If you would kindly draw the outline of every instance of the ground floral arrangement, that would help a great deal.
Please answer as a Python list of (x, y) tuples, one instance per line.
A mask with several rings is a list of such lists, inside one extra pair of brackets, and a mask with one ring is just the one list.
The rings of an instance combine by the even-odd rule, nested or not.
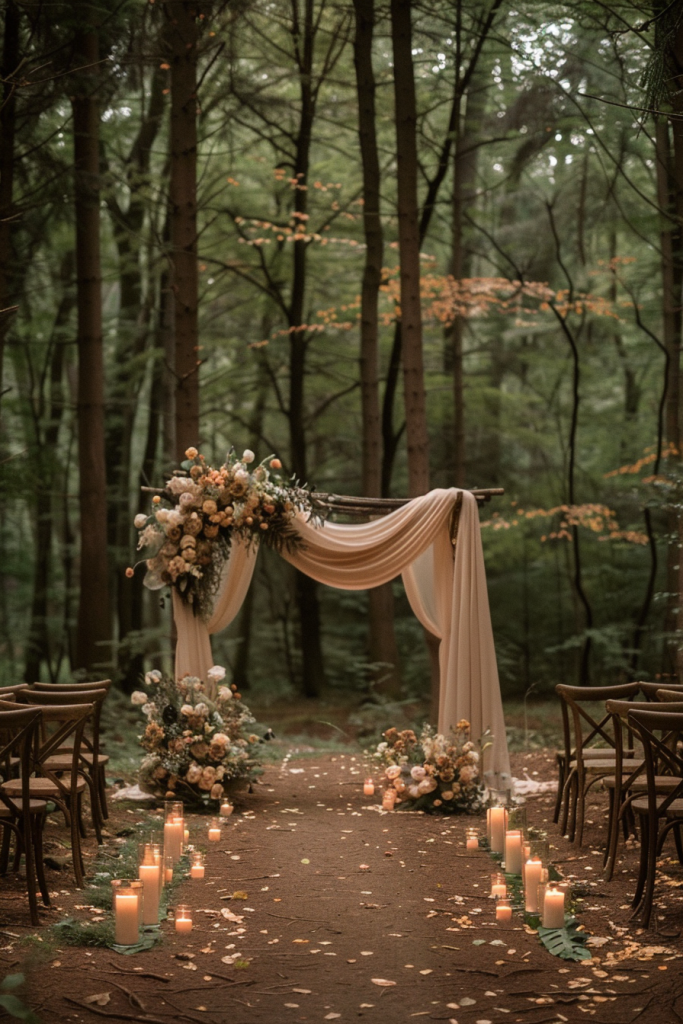
[[(154, 508), (150, 515), (139, 513), (133, 522), (139, 532), (138, 551), (144, 551), (146, 568), (145, 585), (152, 591), (171, 584), (199, 615), (207, 612), (220, 581), (222, 567), (228, 555), (232, 538), (236, 536), (249, 545), (262, 540), (279, 550), (301, 544), (300, 536), (292, 523), (299, 512), (318, 518), (311, 501), (310, 492), (294, 481), (287, 482), (276, 472), (281, 469), (281, 461), (272, 455), (250, 470), (256, 456), (246, 449), (240, 459), (232, 449), (222, 466), (216, 469), (208, 465), (203, 455), (192, 447), (186, 450), (186, 460), (167, 482), (162, 493), (153, 496)], [(132, 576), (135, 569), (129, 568), (126, 575)]]
[(470, 739), (470, 723), (462, 719), (448, 736), (440, 734), (431, 726), (425, 726), (419, 738), (414, 731), (391, 728), (383, 733), (384, 740), (377, 746), (373, 756), (384, 764), (388, 788), (395, 791), (397, 802), (406, 806), (401, 809), (421, 810), (445, 813), (478, 813), (483, 809), (485, 792), (481, 777), (481, 756), (489, 743), (485, 737), (476, 743)]
[(139, 740), (146, 753), (139, 770), (139, 784), (142, 789), (159, 797), (181, 798), (187, 803), (207, 807), (211, 801), (220, 801), (230, 784), (238, 780), (252, 781), (261, 771), (257, 755), (259, 737), (245, 732), (245, 727), (255, 721), (234, 686), (220, 685), (225, 678), (225, 668), (215, 665), (208, 673), (209, 681), (218, 687), (215, 701), (209, 698), (200, 679), (189, 675), (176, 682), (156, 670), (146, 673), (145, 682), (149, 692), (137, 691), (132, 694), (131, 703), (140, 707), (148, 722)]

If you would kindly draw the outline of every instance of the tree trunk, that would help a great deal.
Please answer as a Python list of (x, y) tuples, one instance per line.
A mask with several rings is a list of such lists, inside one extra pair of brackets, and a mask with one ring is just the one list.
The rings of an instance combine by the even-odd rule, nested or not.
[[(360, 370), (362, 425), (362, 494), (374, 497), (381, 497), (382, 444), (379, 393), (378, 301), (382, 277), (383, 245), (383, 232), (380, 214), (380, 172), (375, 119), (375, 100), (376, 86), (372, 60), (372, 45), (375, 20), (374, 0), (354, 0), (356, 23), (354, 53), (359, 115), (359, 136), (363, 174), (363, 223), (366, 248), (361, 297), (361, 323)], [(369, 638), (368, 653), (370, 662), (381, 666), (372, 672), (378, 691), (397, 696), (400, 692), (399, 658), (394, 627), (394, 603), (392, 583), (369, 591)]]
[(95, 96), (99, 55), (98, 31), (88, 22), (89, 12), (83, 4), (83, 26), (76, 35), (75, 58), (82, 70), (74, 77), (73, 114), (76, 236), (78, 387), (77, 398), (80, 529), (80, 583), (76, 647), (76, 667), (90, 671), (98, 665), (110, 665), (111, 628), (108, 591), (106, 474), (105, 467), (104, 392), (100, 251), (99, 113)]
[(12, 294), (11, 271), (12, 254), (13, 190), (15, 163), (16, 93), (12, 77), (20, 62), (19, 43), (20, 13), (16, 3), (12, 0), (7, 0), (5, 6), (2, 63), (2, 105), (0, 109), (0, 401), (3, 393), (3, 370), (5, 341), (11, 318), (10, 307)]
[(181, 461), (187, 448), (199, 444), (198, 272), (197, 257), (197, 70), (197, 4), (192, 0), (166, 0), (168, 60), (171, 67), (170, 178), (172, 287), (174, 298), (175, 358), (175, 430), (176, 460)]
[(415, 88), (412, 52), (411, 0), (391, 0), (391, 28), (393, 52), (396, 134), (401, 323), (409, 487), (410, 497), (425, 493), (429, 488), (429, 442), (427, 428), (423, 364), (420, 276), (420, 238), (417, 193), (417, 151), (416, 134), (417, 122)]
[[(290, 335), (289, 425), (291, 466), (296, 477), (303, 483), (308, 483), (307, 441), (304, 422), (305, 412), (304, 390), (307, 347), (307, 337), (304, 328), (304, 307), (306, 287), (308, 243), (304, 239), (307, 209), (307, 184), (315, 105), (312, 79), (315, 30), (313, 0), (304, 0), (303, 26), (299, 22), (298, 0), (292, 0), (292, 35), (297, 55), (301, 108), (296, 144), (294, 175), (298, 183), (294, 190), (294, 211), (297, 228), (302, 237), (293, 242), (293, 265), (291, 297), (288, 312)], [(317, 583), (309, 577), (295, 569), (295, 586), (300, 622), (303, 692), (306, 697), (317, 697), (325, 678), (320, 627), (320, 613)]]

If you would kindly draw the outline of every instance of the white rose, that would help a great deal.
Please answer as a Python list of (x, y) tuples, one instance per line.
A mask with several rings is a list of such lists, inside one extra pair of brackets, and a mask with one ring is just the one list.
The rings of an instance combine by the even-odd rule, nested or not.
[(412, 785), (407, 788), (406, 792), (407, 792), (409, 798), (413, 799), (417, 799), (420, 795), (419, 789), (417, 785)]
[(224, 667), (215, 664), (208, 672), (207, 675), (208, 680), (217, 683), (226, 677), (226, 671)]
[(436, 789), (437, 785), (436, 781), (432, 777), (423, 779), (419, 784), (417, 788), (419, 793), (422, 795), (428, 794), (429, 793)]
[(194, 708), (188, 704), (184, 704), (181, 708), (181, 714), (187, 717), (194, 715)]
[(155, 669), (146, 673), (145, 677), (145, 681), (148, 685), (157, 684), (162, 680), (162, 674), (159, 670)]
[(255, 457), (254, 453), (250, 450), (246, 449), (243, 453), (241, 461), (248, 464), (254, 461)]
[(234, 476), (234, 480), (239, 483), (246, 484), (249, 482), (249, 475), (246, 470), (241, 468), (235, 472)]
[(195, 714), (199, 715), (204, 716), (208, 715), (209, 711), (208, 707), (205, 703), (201, 702), (195, 705)]
[(134, 691), (131, 695), (131, 702), (133, 705), (140, 706), (147, 704), (148, 700), (147, 694), (141, 691)]
[(144, 513), (140, 513), (135, 516), (134, 521), (134, 525), (136, 529), (142, 529), (146, 525), (147, 517)]
[(145, 715), (150, 719), (155, 710), (155, 705), (152, 703), (147, 703), (142, 706), (142, 710)]
[(188, 492), (184, 492), (180, 494), (179, 502), (182, 508), (191, 505), (194, 500), (194, 496)]
[(450, 790), (449, 790), (441, 792), (442, 798), (446, 801), (450, 801), (452, 800), (454, 796), (454, 792)]
[(233, 693), (229, 687), (220, 687), (218, 691), (218, 697), (222, 700), (228, 700), (233, 697)]
[(167, 483), (167, 489), (174, 494), (180, 494), (184, 492), (190, 492), (194, 491), (194, 483), (190, 478), (184, 477), (172, 477)]
[(423, 766), (416, 765), (411, 768), (411, 775), (414, 780), (419, 781), (424, 779), (426, 775), (426, 772)]
[(390, 780), (396, 780), (401, 773), (401, 769), (398, 765), (393, 765), (386, 768), (385, 773), (386, 777)]
[(175, 509), (171, 510), (163, 510), (168, 511), (167, 520), (168, 524), (172, 527), (177, 527), (181, 525), (184, 521), (184, 517), (178, 510)]
[(164, 508), (160, 508), (155, 511), (155, 518), (159, 523), (163, 523), (167, 522), (170, 514), (169, 510)]

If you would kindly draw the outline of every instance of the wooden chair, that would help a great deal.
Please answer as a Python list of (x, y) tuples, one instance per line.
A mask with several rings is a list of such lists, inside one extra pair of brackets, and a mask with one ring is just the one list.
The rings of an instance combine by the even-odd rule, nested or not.
[(648, 702), (657, 702), (659, 693), (663, 690), (670, 691), (674, 691), (679, 693), (678, 699), (683, 701), (683, 696), (679, 696), (683, 693), (683, 685), (658, 683), (654, 682), (640, 682), (640, 691)]
[(0, 789), (0, 828), (2, 832), (2, 843), (0, 855), (0, 870), (6, 875), (8, 864), (11, 838), (13, 834), (16, 842), (14, 868), (18, 870), (23, 851), (25, 861), (26, 879), (31, 922), (34, 926), (39, 924), (36, 894), (36, 874), (44, 904), (49, 907), (50, 901), (44, 872), (42, 842), (42, 834), (47, 808), (46, 799), (32, 799), (30, 793), (30, 781), (33, 751), (39, 739), (41, 712), (38, 708), (23, 708), (0, 711), (0, 771), (6, 780), (13, 774), (15, 761), (19, 764), (18, 788), (13, 795)]
[[(88, 724), (91, 728), (91, 737), (84, 731), (80, 756), (80, 769), (89, 789), (92, 821), (98, 843), (102, 844), (102, 835), (101, 831), (104, 818), (102, 803), (102, 794), (107, 791), (104, 776), (105, 766), (109, 758), (100, 754), (100, 722), (103, 703), (109, 691), (105, 688), (54, 691), (35, 688), (22, 692), (19, 696), (19, 702), (36, 706), (45, 705), (92, 703), (93, 707), (92, 717)], [(48, 760), (45, 765), (55, 772), (68, 772), (73, 749), (69, 746), (61, 746)], [(81, 820), (79, 820), (82, 835), (85, 836)]]
[[(578, 843), (582, 844), (586, 796), (593, 785), (606, 776), (613, 774), (616, 755), (612, 718), (604, 709), (604, 702), (609, 699), (633, 699), (639, 692), (639, 683), (630, 683), (617, 686), (601, 687), (586, 687), (557, 684), (556, 689), (561, 701), (564, 745), (563, 764), (560, 774), (562, 785), (558, 798), (560, 829), (573, 842), (578, 835)], [(586, 705), (597, 703), (603, 704), (601, 713), (596, 719)], [(637, 766), (637, 762), (624, 757), (623, 769), (630, 772)], [(599, 741), (603, 746), (596, 746)]]
[[(653, 905), (657, 860), (669, 831), (673, 830), (679, 860), (683, 863), (683, 842), (681, 836), (683, 821), (683, 758), (677, 751), (678, 740), (683, 730), (683, 714), (662, 709), (654, 710), (631, 709), (628, 713), (628, 720), (643, 745), (647, 784), (647, 795), (633, 800), (632, 807), (639, 817), (641, 828), (641, 849), (639, 874), (633, 901), (634, 912), (639, 915), (644, 928), (649, 925)], [(667, 773), (675, 782), (666, 794), (658, 793), (656, 779)]]
[[(64, 814), (66, 822), (70, 826), (74, 876), (78, 887), (82, 889), (84, 881), (84, 869), (80, 841), (80, 819), (82, 798), (86, 783), (80, 769), (80, 754), (83, 734), (87, 720), (93, 715), (93, 703), (78, 704), (40, 705), (41, 723), (45, 730), (32, 749), (31, 774), (28, 780), (29, 798), (54, 802)], [(46, 765), (47, 761), (68, 739), (73, 742), (69, 771), (56, 773)], [(26, 780), (22, 778), (5, 780), (0, 786), (0, 792), (11, 799), (22, 797)], [(0, 701), (0, 711), (27, 710), (26, 705)]]
[(657, 691), (656, 700), (659, 703), (674, 703), (683, 701), (683, 687), (679, 690), (672, 690), (668, 688), (665, 689), (661, 688)]
[[(610, 798), (608, 836), (603, 863), (606, 880), (612, 879), (617, 853), (619, 832), (621, 823), (625, 839), (631, 830), (635, 835), (635, 823), (632, 807), (633, 800), (648, 792), (644, 755), (637, 767), (629, 775), (623, 771), (623, 736), (625, 731), (631, 737), (628, 721), (629, 710), (641, 710), (651, 706), (644, 702), (636, 702), (608, 700), (605, 708), (614, 718), (613, 731), (616, 743), (615, 773), (602, 779)], [(655, 787), (658, 795), (666, 795), (676, 786), (677, 780), (666, 772), (655, 777)], [(679, 699), (678, 703), (667, 706), (666, 711), (683, 712), (683, 701)]]

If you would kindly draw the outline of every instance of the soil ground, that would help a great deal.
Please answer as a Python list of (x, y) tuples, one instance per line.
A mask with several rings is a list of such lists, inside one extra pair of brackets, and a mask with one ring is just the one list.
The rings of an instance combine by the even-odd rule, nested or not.
[[(149, 951), (126, 957), (106, 948), (63, 945), (50, 925), (67, 915), (97, 923), (103, 912), (88, 906), (88, 889), (76, 891), (69, 868), (48, 871), (54, 907), (41, 911), (42, 929), (30, 929), (21, 882), (8, 877), (0, 888), (0, 965), (4, 974), (23, 971), (27, 981), (19, 993), (44, 1023), (113, 1021), (266, 1024), (325, 1021), (410, 1022), (421, 1018), (471, 1024), (573, 1021), (663, 1023), (683, 1019), (683, 940), (673, 937), (682, 919), (683, 867), (669, 862), (658, 884), (657, 930), (641, 931), (630, 924), (629, 895), (633, 892), (637, 849), (625, 850), (612, 883), (600, 878), (606, 802), (601, 793), (589, 802), (587, 831), (582, 849), (565, 842), (552, 822), (553, 796), (542, 795), (528, 799), (528, 823), (549, 829), (554, 864), (577, 886), (576, 915), (593, 936), (593, 960), (567, 963), (549, 954), (516, 914), (512, 929), (498, 927), (488, 892), (493, 862), (487, 853), (465, 851), (465, 828), (483, 820), (402, 812), (385, 813), (361, 794), (366, 762), (358, 751), (324, 751), (280, 741), (280, 760), (270, 764), (252, 794), (244, 794), (219, 843), (207, 842), (207, 818), (191, 816), (191, 843), (207, 852), (205, 880), (182, 880), (172, 900), (193, 906), (196, 926), (190, 936), (176, 936), (171, 920), (162, 923), (163, 942)], [(104, 849), (99, 852), (91, 836), (85, 845), (88, 864), (116, 872), (116, 859), (127, 832), (137, 821), (160, 829), (161, 815), (127, 804), (112, 804)], [(541, 780), (554, 777), (552, 752), (542, 749), (513, 755), (513, 774)], [(56, 851), (65, 834), (54, 814), (46, 831), (47, 846)], [(101, 994), (101, 1005), (85, 1000)]]

